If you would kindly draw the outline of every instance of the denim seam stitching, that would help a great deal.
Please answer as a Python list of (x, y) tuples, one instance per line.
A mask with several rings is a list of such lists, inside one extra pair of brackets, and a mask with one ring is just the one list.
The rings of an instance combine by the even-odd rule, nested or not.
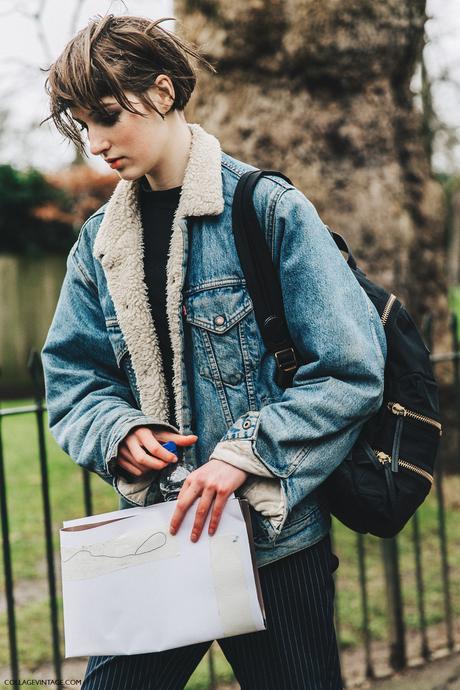
[(212, 327), (206, 322), (202, 321), (199, 317), (195, 317), (187, 315), (186, 317), (186, 321), (203, 329), (219, 335), (223, 335), (246, 316), (253, 310), (253, 305), (249, 303), (245, 306), (241, 307), (239, 311), (235, 314), (226, 322), (225, 329)]
[[(234, 173), (236, 177), (240, 178), (246, 171), (245, 169), (239, 168), (229, 161), (222, 159), (221, 163), (223, 167)], [(284, 180), (274, 175), (266, 175), (265, 178), (270, 180), (275, 183), (286, 191), (294, 187), (288, 183)], [(251, 169), (255, 172), (259, 169), (255, 167)]]
[(216, 388), (222, 407), (226, 423), (232, 425), (234, 421), (225, 392), (224, 385), (219, 368), (218, 367), (217, 361), (208, 332), (203, 330), (202, 335), (211, 370), (211, 374), (214, 374), (213, 382)]
[(74, 265), (81, 277), (86, 286), (88, 287), (95, 297), (98, 297), (97, 287), (89, 277), (83, 267), (83, 266), (78, 259), (76, 255), (76, 250), (70, 257)]
[(207, 281), (196, 286), (188, 289), (184, 291), (184, 297), (188, 297), (192, 296), (197, 293), (208, 290), (213, 289), (217, 287), (246, 287), (246, 279), (236, 278), (226, 278), (219, 280), (213, 280)]
[(375, 313), (371, 302), (363, 288), (362, 288), (364, 293), (367, 304), (367, 309), (369, 316), (369, 328), (371, 333), (371, 337), (378, 355), (381, 360), (382, 366), (385, 366), (385, 358), (383, 354), (380, 342), (377, 335), (375, 321), (374, 317)]
[(312, 446), (308, 446), (300, 449), (294, 457), (292, 461), (289, 465), (289, 470), (286, 476), (289, 477), (310, 454), (312, 450)]
[(251, 358), (245, 335), (244, 336), (241, 320), (238, 324), (238, 333), (241, 351), (242, 352), (244, 371), (245, 375), (244, 379), (248, 396), (249, 410), (256, 406), (255, 393), (252, 378), (252, 372), (255, 366), (251, 364)]
[(277, 190), (277, 192), (273, 199), (269, 200), (268, 219), (266, 240), (269, 247), (273, 263), (275, 260), (275, 245), (276, 223), (276, 212), (279, 199), (288, 191), (293, 187), (281, 188), (281, 190)]

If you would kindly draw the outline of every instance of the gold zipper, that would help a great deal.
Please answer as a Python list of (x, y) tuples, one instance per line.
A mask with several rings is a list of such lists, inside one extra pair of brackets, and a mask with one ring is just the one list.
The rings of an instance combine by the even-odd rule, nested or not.
[(401, 415), (406, 416), (431, 425), (435, 427), (439, 430), (440, 435), (442, 435), (442, 428), (441, 423), (433, 419), (421, 414), (408, 409), (396, 402), (388, 402), (387, 407), (389, 411), (396, 415)]
[[(433, 476), (426, 471), (402, 459), (398, 459), (398, 465), (404, 468), (412, 471), (418, 474), (428, 480), (433, 485)], [(382, 465), (393, 462), (391, 456), (382, 451), (378, 451), (374, 449), (374, 454), (375, 452), (377, 458)]]
[(389, 298), (385, 306), (381, 316), (381, 321), (383, 326), (385, 326), (392, 308), (393, 304), (396, 300), (396, 296), (392, 293)]

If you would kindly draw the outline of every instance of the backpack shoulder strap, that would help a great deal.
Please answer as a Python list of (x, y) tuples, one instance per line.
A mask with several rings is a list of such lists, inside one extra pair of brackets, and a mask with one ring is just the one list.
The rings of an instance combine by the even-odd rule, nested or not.
[(279, 278), (272, 260), (271, 254), (263, 231), (258, 220), (253, 201), (254, 188), (261, 177), (270, 175), (279, 176), (290, 183), (289, 179), (279, 171), (255, 170), (243, 174), (238, 182), (234, 196), (232, 210), (232, 224), (236, 247), (254, 309), (257, 322), (266, 347), (274, 355), (276, 364), (276, 383), (284, 388), (291, 385), (293, 376), (298, 367), (296, 352), (287, 327)]
[(344, 252), (348, 255), (347, 262), (349, 266), (353, 271), (357, 270), (357, 264), (355, 259), (345, 239), (339, 234), (326, 225), (325, 227), (327, 228), (339, 250)]

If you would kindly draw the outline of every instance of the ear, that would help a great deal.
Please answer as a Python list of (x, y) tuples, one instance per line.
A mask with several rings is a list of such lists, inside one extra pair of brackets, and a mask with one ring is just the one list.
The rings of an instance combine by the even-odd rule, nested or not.
[(155, 80), (154, 85), (157, 87), (156, 92), (157, 98), (160, 105), (166, 114), (170, 109), (174, 102), (175, 96), (175, 92), (173, 84), (169, 76), (160, 73)]

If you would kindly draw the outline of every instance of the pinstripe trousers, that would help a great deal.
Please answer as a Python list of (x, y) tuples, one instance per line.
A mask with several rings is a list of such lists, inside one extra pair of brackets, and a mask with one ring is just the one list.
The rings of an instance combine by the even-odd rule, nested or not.
[[(259, 569), (266, 614), (267, 630), (226, 638), (218, 641), (240, 684), (242, 690), (342, 690), (342, 684), (333, 617), (334, 585), (332, 575), (339, 561), (332, 553), (329, 535), (317, 544)], [(97, 656), (89, 659), (82, 690), (182, 690), (211, 643), (205, 642), (162, 652), (128, 656)]]

